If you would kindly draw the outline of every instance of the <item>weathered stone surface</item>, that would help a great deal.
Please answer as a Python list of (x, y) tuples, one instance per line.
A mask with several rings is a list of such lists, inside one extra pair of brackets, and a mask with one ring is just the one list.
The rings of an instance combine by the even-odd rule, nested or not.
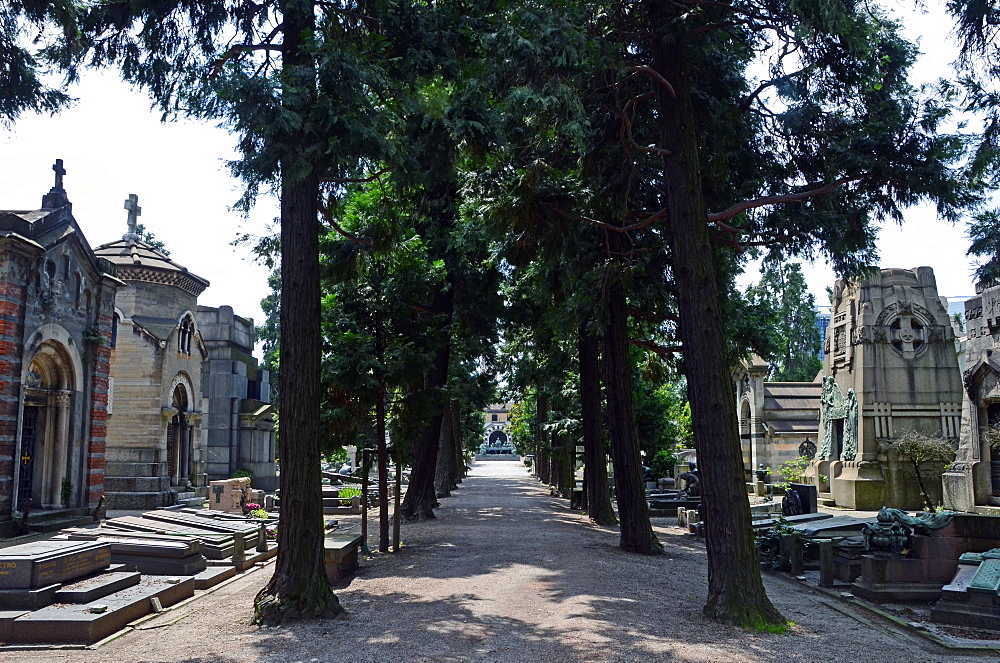
[[(59, 604), (22, 615), (12, 620), (6, 642), (21, 644), (31, 643), (48, 644), (68, 643), (83, 644), (92, 644), (120, 630), (127, 624), (151, 612), (151, 599), (156, 596), (162, 607), (168, 607), (194, 594), (195, 578), (157, 577), (143, 577), (138, 585), (121, 590), (92, 602), (81, 604)], [(98, 613), (90, 611), (97, 604), (106, 605), (108, 610)], [(0, 614), (0, 634), (5, 630)]]
[(88, 542), (54, 541), (50, 540), (30, 543), (0, 549), (0, 579), (4, 588), (18, 588), (39, 587), (74, 579), (107, 567), (111, 562), (111, 547), (107, 544)]

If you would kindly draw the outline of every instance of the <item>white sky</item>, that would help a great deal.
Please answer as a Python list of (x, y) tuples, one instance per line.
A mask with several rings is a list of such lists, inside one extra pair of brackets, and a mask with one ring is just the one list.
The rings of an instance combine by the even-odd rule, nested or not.
[[(66, 169), (65, 186), (76, 217), (92, 246), (114, 241), (126, 231), (127, 214), (122, 205), (129, 194), (137, 193), (142, 211), (140, 221), (171, 249), (171, 258), (212, 283), (199, 300), (208, 306), (231, 305), (237, 314), (262, 322), (259, 300), (267, 294), (267, 269), (252, 262), (248, 249), (229, 246), (238, 233), (266, 234), (278, 212), (275, 200), (263, 197), (249, 220), (228, 209), (239, 197), (240, 184), (230, 176), (224, 162), (233, 156), (234, 138), (221, 128), (185, 121), (162, 125), (145, 96), (131, 90), (111, 73), (89, 73), (71, 92), (80, 102), (55, 117), (26, 115), (18, 120), (11, 131), (0, 128), (0, 209), (36, 209), (53, 182), (52, 163), (62, 157)], [(885, 228), (880, 235), (879, 249), (882, 267), (913, 267), (927, 264), (934, 268), (940, 294), (956, 299), (974, 295), (963, 225), (951, 226), (936, 219), (933, 209), (917, 208), (907, 211), (905, 225)], [(889, 5), (906, 12), (907, 33), (929, 53), (920, 60), (914, 75), (915, 83), (949, 76), (955, 47), (949, 46), (951, 23), (935, 2), (923, 13), (910, 11), (912, 0), (886, 0)], [(825, 287), (834, 285), (834, 273), (824, 264), (806, 265), (804, 271), (817, 303), (826, 303)], [(749, 272), (740, 283), (756, 282), (758, 275)]]
[(0, 209), (36, 209), (55, 180), (51, 165), (60, 157), (66, 170), (64, 185), (78, 222), (92, 247), (119, 239), (127, 231), (124, 203), (129, 194), (137, 193), (142, 211), (139, 221), (170, 249), (172, 259), (212, 283), (199, 298), (199, 304), (211, 306), (230, 305), (238, 315), (263, 323), (259, 302), (267, 293), (267, 268), (252, 262), (249, 250), (229, 245), (239, 233), (265, 234), (278, 212), (275, 200), (263, 197), (249, 219), (227, 209), (240, 197), (239, 182), (230, 176), (225, 162), (234, 155), (235, 138), (214, 125), (184, 121), (162, 125), (145, 96), (134, 92), (114, 75), (89, 72), (71, 92), (80, 102), (58, 115), (25, 115), (9, 130), (0, 129)]

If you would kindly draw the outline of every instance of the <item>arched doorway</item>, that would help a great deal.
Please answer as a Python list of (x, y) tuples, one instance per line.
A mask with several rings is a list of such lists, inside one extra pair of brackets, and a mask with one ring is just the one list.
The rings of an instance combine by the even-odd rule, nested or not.
[(55, 341), (44, 341), (29, 361), (24, 383), (24, 396), (18, 450), (17, 510), (23, 511), (30, 499), (32, 507), (55, 508), (72, 505), (77, 487), (73, 486), (70, 477), (70, 468), (72, 456), (71, 441), (72, 396), (75, 380), (72, 362), (63, 346)]
[(189, 480), (190, 474), (191, 448), (191, 438), (190, 425), (188, 420), (189, 400), (186, 388), (183, 384), (177, 384), (174, 388), (171, 400), (171, 407), (174, 413), (167, 426), (167, 458), (172, 486), (184, 486)]
[(752, 411), (749, 397), (744, 397), (740, 403), (739, 416), (739, 426), (742, 457), (745, 471), (750, 473), (755, 469), (753, 465), (754, 460), (753, 455), (752, 432)]

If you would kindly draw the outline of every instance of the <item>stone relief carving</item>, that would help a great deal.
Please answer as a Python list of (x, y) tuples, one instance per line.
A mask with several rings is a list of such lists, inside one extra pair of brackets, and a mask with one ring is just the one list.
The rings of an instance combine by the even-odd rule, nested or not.
[(816, 456), (820, 460), (830, 460), (834, 453), (834, 427), (831, 422), (837, 420), (843, 420), (843, 448), (841, 452), (841, 460), (853, 461), (857, 455), (858, 445), (858, 405), (856, 395), (853, 389), (849, 389), (846, 399), (832, 376), (823, 377), (823, 383), (821, 397), (821, 417), (823, 424), (823, 437)]
[(858, 404), (856, 395), (852, 387), (848, 392), (846, 398), (846, 408), (844, 428), (844, 444), (841, 459), (845, 461), (851, 461), (855, 460), (858, 449)]

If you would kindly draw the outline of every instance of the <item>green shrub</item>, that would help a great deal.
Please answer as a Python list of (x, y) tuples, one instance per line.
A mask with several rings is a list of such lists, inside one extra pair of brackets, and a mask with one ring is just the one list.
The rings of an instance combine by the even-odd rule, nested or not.
[(253, 478), (253, 474), (250, 470), (244, 469), (238, 469), (232, 473), (231, 478)]
[(672, 476), (673, 469), (676, 462), (676, 448), (666, 448), (657, 451), (650, 464), (654, 477), (658, 479)]

